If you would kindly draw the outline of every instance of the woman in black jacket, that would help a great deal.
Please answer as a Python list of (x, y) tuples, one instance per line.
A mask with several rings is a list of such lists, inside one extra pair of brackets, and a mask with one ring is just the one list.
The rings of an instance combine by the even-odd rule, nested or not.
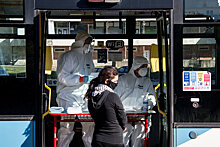
[(94, 119), (95, 124), (95, 128), (93, 136), (92, 147), (123, 147), (123, 132), (125, 129), (125, 125), (127, 121), (127, 118), (121, 101), (118, 95), (113, 91), (114, 89), (117, 85), (118, 77), (118, 73), (116, 69), (113, 67), (110, 66), (103, 68), (100, 72), (97, 78), (93, 79), (90, 83), (89, 88), (84, 98), (88, 98), (88, 108), (92, 118)]

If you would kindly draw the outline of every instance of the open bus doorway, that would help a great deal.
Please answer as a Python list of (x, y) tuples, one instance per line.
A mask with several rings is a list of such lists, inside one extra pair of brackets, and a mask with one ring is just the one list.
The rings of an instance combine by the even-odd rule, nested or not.
[[(58, 57), (67, 51), (71, 50), (71, 46), (78, 30), (82, 30), (87, 32), (93, 36), (93, 48), (92, 55), (95, 68), (92, 75), (97, 76), (101, 68), (107, 65), (115, 66), (118, 71), (120, 76), (128, 73), (130, 69), (135, 56), (143, 56), (149, 60), (148, 74), (146, 75), (152, 80), (154, 88), (158, 87), (158, 84), (167, 85), (166, 74), (166, 57), (165, 50), (169, 49), (165, 44), (167, 41), (167, 32), (169, 24), (167, 21), (169, 18), (169, 13), (164, 12), (148, 11), (145, 12), (133, 11), (122, 12), (118, 11), (110, 12), (112, 11), (103, 11), (98, 12), (86, 11), (68, 12), (64, 11), (61, 13), (52, 11), (48, 18), (47, 49), (51, 50), (53, 58), (52, 74), (47, 76), (47, 85), (52, 88), (52, 97), (51, 106), (57, 106), (56, 101), (56, 85), (57, 81), (56, 70)], [(167, 126), (165, 117), (158, 113), (157, 113), (152, 120), (154, 129), (151, 130), (152, 141), (150, 141), (151, 146), (166, 146), (166, 136), (167, 132), (166, 128)], [(158, 102), (165, 113), (167, 112), (166, 109), (167, 91), (166, 87), (162, 86), (157, 89), (158, 95)], [(46, 142), (47, 146), (53, 144), (53, 140)], [(117, 47), (114, 46), (118, 43)], [(154, 109), (158, 112), (157, 108)], [(72, 14), (67, 16), (66, 14)], [(136, 14), (135, 18), (133, 14)], [(50, 138), (52, 135), (50, 132)]]

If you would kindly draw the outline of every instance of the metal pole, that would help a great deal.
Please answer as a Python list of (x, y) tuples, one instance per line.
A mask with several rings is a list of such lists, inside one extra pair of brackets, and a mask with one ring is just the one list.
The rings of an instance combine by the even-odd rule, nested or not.
[(173, 10), (170, 10), (170, 18), (171, 22), (170, 33), (170, 68), (169, 87), (170, 99), (168, 99), (168, 146), (170, 147), (174, 147), (174, 131), (173, 127), (174, 119), (174, 23), (173, 18), (174, 20), (173, 14)]
[(133, 37), (135, 34), (135, 18), (133, 17), (129, 17), (129, 19), (127, 19), (126, 29), (126, 33), (127, 33), (129, 37), (128, 42), (128, 65), (129, 71), (131, 67), (133, 62)]

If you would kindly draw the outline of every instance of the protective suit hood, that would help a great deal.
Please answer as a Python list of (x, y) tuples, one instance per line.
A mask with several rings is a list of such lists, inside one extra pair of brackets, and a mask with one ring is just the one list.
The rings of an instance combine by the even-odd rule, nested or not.
[(111, 88), (106, 85), (100, 84), (96, 87), (95, 86), (95, 90), (92, 94), (93, 98), (92, 99), (93, 108), (97, 110), (102, 106), (105, 101), (106, 98), (109, 92), (114, 92)]
[[(155, 98), (155, 92), (152, 83), (149, 77), (144, 77), (146, 76), (140, 77), (139, 78), (135, 75), (134, 70), (135, 70), (144, 64), (146, 64), (148, 63), (146, 58), (140, 56), (136, 56), (134, 59), (131, 70), (130, 70), (128, 74), (120, 76), (118, 81), (118, 85), (115, 90), (115, 91), (119, 96), (126, 110), (141, 109), (141, 108), (143, 104), (143, 100), (142, 96), (146, 96), (148, 94), (153, 94)], [(156, 104), (156, 100), (154, 99), (153, 98), (152, 107)]]
[(79, 31), (77, 34), (76, 39), (75, 37), (75, 42), (72, 44), (71, 49), (72, 51), (77, 52), (83, 53), (82, 47), (83, 49), (85, 41), (87, 38), (91, 38), (92, 40), (92, 36), (87, 33), (83, 31)]
[(129, 72), (131, 74), (135, 77), (136, 77), (136, 74), (135, 76), (134, 71), (144, 64), (148, 64), (148, 61), (145, 57), (141, 56), (136, 56), (133, 61), (132, 67), (131, 68)]

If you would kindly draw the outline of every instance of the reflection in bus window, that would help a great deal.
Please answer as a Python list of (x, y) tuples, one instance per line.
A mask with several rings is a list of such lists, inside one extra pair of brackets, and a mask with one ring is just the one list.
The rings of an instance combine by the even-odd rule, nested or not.
[(0, 76), (8, 76), (25, 77), (26, 75), (26, 40), (24, 39), (0, 39)]
[(0, 2), (1, 16), (4, 16), (0, 19), (3, 21), (10, 21), (8, 22), (15, 21), (23, 21), (24, 13), (24, 0), (1, 0)]
[[(63, 19), (49, 19), (49, 34), (78, 34), (76, 33), (80, 30), (90, 33), (88, 34), (125, 34), (126, 32), (126, 19), (121, 19), (121, 24), (119, 19), (95, 19), (95, 21), (92, 19), (67, 19), (69, 20)], [(94, 25), (95, 23), (95, 27)]]
[(21, 36), (25, 35), (25, 28), (19, 27), (0, 27), (0, 34), (10, 34), (19, 35), (23, 35)]
[(198, 27), (184, 27), (183, 29), (183, 33), (186, 34), (209, 34), (214, 33), (214, 27), (209, 27), (211, 26), (205, 27), (200, 26)]
[(136, 18), (136, 34), (157, 34), (157, 28), (156, 19), (149, 18), (151, 19), (144, 18), (140, 19), (142, 18), (138, 18), (137, 20)]
[(215, 55), (216, 47), (215, 49), (216, 44), (216, 40), (213, 38), (192, 38), (190, 39), (184, 39), (183, 41), (184, 45), (183, 48), (183, 70), (186, 71), (207, 71), (211, 72), (211, 82), (214, 87), (215, 84), (215, 78), (216, 80), (215, 71), (215, 59), (216, 61)]
[(184, 9), (185, 15), (185, 20), (196, 21), (200, 20), (213, 21), (219, 21), (219, 9), (220, 5), (219, 1), (215, 0), (214, 1), (202, 0), (185, 0), (184, 3), (185, 7), (184, 5), (185, 11)]

